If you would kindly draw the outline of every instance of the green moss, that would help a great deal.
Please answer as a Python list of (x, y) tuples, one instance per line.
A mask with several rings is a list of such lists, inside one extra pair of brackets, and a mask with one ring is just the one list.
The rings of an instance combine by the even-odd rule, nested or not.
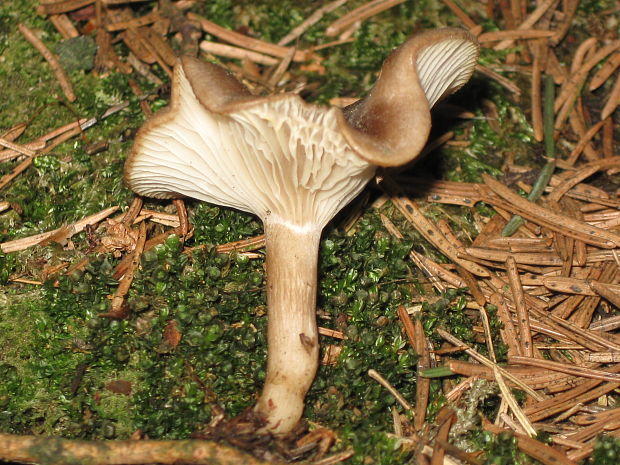
[(593, 453), (588, 462), (588, 464), (595, 465), (610, 465), (618, 463), (620, 456), (620, 440), (619, 438), (606, 435), (601, 435), (597, 440), (595, 444)]

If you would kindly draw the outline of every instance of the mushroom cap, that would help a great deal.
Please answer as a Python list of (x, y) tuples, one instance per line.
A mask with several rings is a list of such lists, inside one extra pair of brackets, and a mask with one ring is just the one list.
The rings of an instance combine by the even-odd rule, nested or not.
[(341, 129), (351, 147), (363, 158), (376, 165), (387, 167), (403, 165), (411, 161), (422, 151), (430, 131), (431, 123), (430, 110), (437, 101), (457, 91), (471, 78), (479, 55), (479, 46), (474, 36), (465, 30), (454, 28), (444, 28), (415, 34), (394, 50), (384, 62), (379, 78), (367, 96), (344, 109), (344, 116), (348, 124), (341, 124)]
[(430, 108), (438, 99), (462, 86), (471, 77), (478, 53), (478, 47), (471, 34), (457, 29), (445, 29), (415, 35), (395, 50), (385, 62), (379, 79), (367, 97), (344, 109), (308, 104), (295, 94), (281, 94), (256, 98), (238, 81), (220, 66), (183, 56), (175, 67), (170, 106), (150, 119), (140, 130), (125, 167), (125, 181), (137, 194), (159, 198), (190, 197), (254, 213), (265, 221), (269, 219), (301, 226), (311, 224), (322, 227), (345, 205), (354, 198), (374, 174), (375, 166), (397, 166), (411, 161), (424, 147), (430, 128)]
[(284, 94), (263, 98), (254, 98), (230, 75), (218, 66), (185, 57), (175, 66), (172, 89), (171, 105), (148, 121), (139, 132), (125, 170), (125, 180), (132, 189), (141, 195), (159, 198), (189, 197), (253, 213), (265, 220), (288, 222), (301, 226), (310, 223), (324, 225), (345, 205), (357, 195), (374, 173), (374, 167), (356, 155), (350, 148), (339, 130), (337, 121), (338, 109), (307, 104), (297, 95)]

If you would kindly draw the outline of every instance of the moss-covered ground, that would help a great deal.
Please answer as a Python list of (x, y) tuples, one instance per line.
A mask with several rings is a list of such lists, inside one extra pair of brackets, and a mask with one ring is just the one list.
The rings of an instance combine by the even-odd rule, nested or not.
[[(191, 201), (187, 204), (195, 231), (187, 246), (206, 245), (201, 251), (184, 255), (180, 240), (174, 236), (145, 255), (129, 295), (130, 318), (114, 322), (96, 316), (107, 308), (118, 283), (110, 276), (118, 260), (111, 255), (92, 256), (86, 269), (67, 276), (60, 274), (40, 285), (14, 283), (12, 277), (41, 278), (44, 268), (81, 259), (89, 249), (88, 234), (76, 235), (68, 245), (53, 244), (0, 257), (0, 432), (96, 439), (126, 438), (138, 429), (152, 438), (185, 438), (211, 421), (213, 409), (221, 407), (232, 417), (253, 404), (263, 381), (266, 351), (263, 259), (218, 254), (212, 246), (261, 234), (261, 223), (251, 215)], [(410, 307), (423, 302), (420, 314), (429, 337), (438, 342), (432, 330), (440, 325), (485, 353), (485, 347), (477, 343), (459, 291), (437, 297), (407, 257), (411, 249), (442, 258), (405, 223), (389, 202), (376, 209), (371, 203), (380, 193), (371, 185), (356, 205), (362, 216), (349, 231), (340, 228), (351, 208), (334, 220), (324, 233), (320, 257), (319, 325), (345, 332), (346, 340), (322, 337), (323, 352), (335, 345), (342, 351), (332, 364), (322, 365), (307, 401), (306, 419), (337, 432), (336, 450), (356, 449), (351, 464), (398, 464), (409, 460), (409, 454), (385, 433), (393, 431), (391, 408), (401, 408), (366, 372), (372, 367), (382, 374), (410, 401), (416, 398), (416, 355), (406, 341), (396, 312), (399, 305)], [(70, 74), (78, 99), (68, 105), (47, 65), (16, 28), (23, 21), (51, 47), (62, 40), (49, 21), (35, 13), (35, 0), (0, 1), (0, 133), (21, 122), (29, 123), (22, 140), (29, 140), (80, 117), (100, 117), (110, 106), (126, 100), (130, 105), (42, 157), (0, 192), (0, 198), (15, 206), (0, 215), (0, 242), (60, 227), (113, 205), (128, 206), (134, 195), (122, 184), (122, 169), (135, 132), (145, 120), (126, 76), (116, 72), (99, 78), (87, 69), (74, 69)], [(436, 150), (410, 170), (412, 174), (475, 182), (483, 172), (497, 174), (507, 156), (534, 169), (543, 163), (541, 144), (535, 142), (525, 114), (527, 98), (516, 101), (501, 87), (478, 73), (467, 87), (451, 101), (478, 116), (467, 122), (436, 115), (436, 134), (449, 128), (471, 143), (468, 147), (454, 146)], [(416, 29), (460, 24), (440, 1), (408, 1), (368, 21), (355, 33), (353, 42), (324, 50), (325, 75), (295, 72), (315, 85), (303, 95), (307, 100), (326, 104), (333, 97), (361, 96), (372, 84), (384, 57)], [(243, 27), (265, 40), (276, 41), (316, 9), (321, 2), (215, 0), (196, 4), (193, 10), (227, 27)], [(472, 447), (490, 450), (488, 463), (532, 463), (515, 453), (511, 438), (492, 439), (473, 424), (464, 441)], [(470, 219), (473, 214), (487, 214), (486, 210), (427, 205), (428, 216), (447, 216), (463, 238), (475, 235)], [(336, 10), (307, 32), (301, 44), (328, 42), (322, 31), (343, 10)], [(154, 111), (166, 105), (168, 96), (142, 78), (137, 79)], [(579, 19), (587, 29), (585, 15), (611, 6), (611, 2), (582, 2)], [(406, 239), (396, 240), (382, 227), (380, 212), (398, 224)], [(441, 381), (433, 381), (429, 418), (442, 406)], [(500, 118), (492, 126), (484, 117), (483, 98), (494, 102)], [(166, 341), (163, 330), (173, 322), (183, 337), (175, 348)], [(85, 148), (98, 141), (108, 141), (108, 150), (90, 156)], [(491, 416), (496, 406), (480, 397), (477, 405)], [(0, 176), (10, 172), (15, 163), (0, 163)], [(168, 202), (152, 202), (150, 208), (171, 210)], [(483, 50), (482, 62), (492, 63), (499, 58)], [(348, 9), (364, 2), (352, 1)]]

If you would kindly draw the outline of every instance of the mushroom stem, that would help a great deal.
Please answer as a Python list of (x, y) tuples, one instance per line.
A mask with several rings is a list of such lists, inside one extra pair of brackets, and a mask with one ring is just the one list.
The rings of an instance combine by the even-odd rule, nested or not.
[(317, 267), (321, 227), (311, 224), (300, 226), (268, 218), (265, 222), (268, 319), (268, 358), (266, 379), (262, 394), (256, 407), (257, 412), (266, 420), (268, 430), (276, 435), (291, 431), (303, 414), (305, 396), (311, 385), (317, 371), (319, 347), (316, 319)]

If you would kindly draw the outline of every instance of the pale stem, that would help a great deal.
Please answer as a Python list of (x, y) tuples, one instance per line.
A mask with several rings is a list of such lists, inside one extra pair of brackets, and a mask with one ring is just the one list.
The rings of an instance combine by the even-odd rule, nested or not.
[(299, 226), (265, 221), (268, 318), (268, 352), (267, 373), (264, 388), (256, 408), (258, 413), (267, 421), (267, 429), (276, 434), (282, 434), (290, 431), (300, 419), (303, 413), (305, 395), (309, 389), (317, 371), (319, 347), (316, 319), (317, 270), (318, 252), (321, 230), (316, 226)]

